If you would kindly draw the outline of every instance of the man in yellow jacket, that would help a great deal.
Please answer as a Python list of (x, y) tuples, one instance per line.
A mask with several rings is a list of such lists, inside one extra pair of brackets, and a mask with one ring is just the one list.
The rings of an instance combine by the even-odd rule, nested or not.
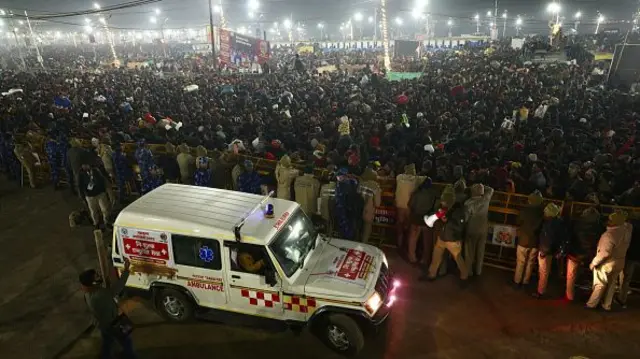
[(373, 223), (375, 216), (375, 208), (380, 206), (381, 202), (381, 193), (382, 191), (377, 181), (377, 174), (370, 168), (366, 168), (361, 177), (361, 181), (359, 185), (359, 191), (364, 199), (364, 205), (362, 217), (363, 221), (362, 230), (362, 243), (368, 243), (372, 230)]
[(178, 154), (176, 158), (179, 167), (181, 180), (181, 184), (192, 184), (193, 179), (193, 175), (195, 171), (195, 159), (190, 153), (189, 147), (185, 144), (178, 145)]
[(281, 199), (290, 200), (291, 198), (291, 185), (295, 179), (299, 174), (298, 170), (292, 168), (290, 156), (284, 155), (279, 162), (276, 167), (275, 171), (275, 175), (277, 183), (277, 198)]
[(295, 199), (300, 205), (303, 211), (310, 217), (317, 212), (317, 202), (321, 185), (318, 179), (315, 178), (313, 174), (313, 167), (307, 166), (304, 170), (304, 174), (296, 178), (294, 184)]
[(616, 287), (616, 280), (624, 267), (626, 253), (630, 244), (633, 227), (630, 223), (627, 223), (627, 214), (617, 212), (610, 214), (606, 231), (602, 235), (598, 243), (596, 255), (589, 267), (593, 272), (593, 291), (589, 299), (586, 304), (586, 308), (590, 309), (594, 309), (601, 303), (603, 309), (607, 311), (611, 310), (611, 306)]

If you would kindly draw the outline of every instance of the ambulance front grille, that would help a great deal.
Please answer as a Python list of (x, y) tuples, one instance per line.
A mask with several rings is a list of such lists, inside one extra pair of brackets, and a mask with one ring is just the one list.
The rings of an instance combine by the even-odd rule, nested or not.
[(381, 267), (380, 273), (375, 286), (375, 289), (379, 294), (382, 298), (382, 302), (386, 301), (388, 294), (391, 289), (392, 284), (391, 275), (389, 270), (387, 266), (383, 263)]

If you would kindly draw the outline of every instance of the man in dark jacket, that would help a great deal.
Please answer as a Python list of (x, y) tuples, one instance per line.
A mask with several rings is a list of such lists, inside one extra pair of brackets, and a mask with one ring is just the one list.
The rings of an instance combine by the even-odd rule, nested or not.
[(244, 171), (238, 178), (238, 186), (239, 191), (247, 193), (257, 194), (261, 194), (261, 181), (260, 177), (258, 173), (254, 171), (253, 163), (249, 160), (245, 160), (244, 165)]
[(537, 291), (533, 293), (533, 296), (540, 299), (545, 296), (548, 282), (548, 278), (552, 267), (552, 261), (558, 246), (566, 236), (565, 226), (560, 216), (562, 209), (553, 203), (549, 203), (544, 210), (544, 220), (540, 232), (538, 246), (538, 270), (539, 270)]
[(621, 284), (619, 293), (617, 299), (618, 303), (624, 308), (626, 308), (627, 296), (629, 292), (631, 281), (636, 270), (640, 268), (640, 229), (640, 220), (630, 221), (635, 229), (632, 233), (630, 244), (626, 254), (626, 260), (623, 272), (620, 277), (620, 282)]
[(603, 231), (601, 220), (601, 215), (595, 207), (587, 207), (581, 214), (579, 218), (575, 221), (569, 245), (566, 260), (567, 264), (566, 281), (566, 289), (565, 298), (570, 301), (574, 301), (575, 291), (575, 284), (580, 269), (585, 263), (590, 263), (595, 254), (598, 241)]
[(66, 157), (71, 175), (69, 179), (71, 181), (70, 186), (73, 192), (75, 192), (77, 188), (77, 183), (73, 183), (76, 179), (80, 170), (82, 159), (86, 155), (87, 151), (81, 147), (81, 143), (76, 139), (72, 139), (70, 142), (71, 146), (67, 151)]
[(534, 263), (538, 254), (538, 233), (543, 220), (543, 205), (542, 207), (543, 198), (540, 192), (537, 190), (528, 196), (528, 205), (521, 209), (517, 219), (518, 230), (517, 235), (518, 240), (517, 247), (517, 262), (513, 282), (517, 286), (524, 285), (528, 285), (530, 280)]
[(118, 341), (123, 350), (124, 357), (131, 359), (136, 357), (134, 352), (132, 343), (129, 336), (123, 337), (115, 335), (112, 325), (118, 315), (119, 309), (114, 299), (124, 288), (130, 272), (129, 271), (130, 264), (129, 260), (125, 259), (124, 264), (124, 271), (118, 280), (109, 289), (102, 287), (102, 279), (95, 269), (86, 270), (79, 275), (79, 280), (82, 286), (85, 301), (96, 322), (96, 327), (100, 330), (102, 338), (101, 358), (112, 358), (111, 348), (114, 341)]
[(423, 241), (423, 263), (428, 266), (430, 264), (433, 247), (433, 230), (425, 225), (423, 217), (434, 213), (438, 197), (437, 190), (432, 187), (432, 182), (430, 178), (426, 178), (411, 196), (409, 202), (410, 218), (410, 228), (408, 246), (408, 258), (411, 263), (417, 263), (416, 253), (416, 249), (418, 238), (422, 233)]
[(106, 187), (108, 183), (104, 175), (99, 169), (95, 167), (90, 155), (86, 154), (81, 160), (81, 165), (76, 182), (79, 196), (82, 201), (86, 201), (94, 226), (99, 229), (100, 223), (100, 214), (102, 216), (104, 226), (109, 223), (110, 203), (106, 193)]
[(461, 280), (466, 281), (468, 277), (467, 269), (462, 256), (462, 241), (464, 237), (464, 231), (466, 227), (466, 223), (464, 205), (464, 197), (460, 197), (461, 200), (457, 201), (452, 187), (448, 186), (443, 193), (441, 197), (441, 209), (446, 209), (446, 215), (436, 222), (437, 232), (437, 239), (433, 252), (432, 261), (429, 267), (427, 280), (434, 280), (436, 276), (446, 250), (452, 255), (459, 269)]

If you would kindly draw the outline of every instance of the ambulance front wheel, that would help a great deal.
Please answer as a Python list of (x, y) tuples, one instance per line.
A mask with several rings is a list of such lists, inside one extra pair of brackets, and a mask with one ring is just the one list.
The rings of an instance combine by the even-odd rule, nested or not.
[(189, 320), (193, 314), (193, 305), (187, 296), (174, 289), (162, 289), (159, 296), (157, 298), (157, 307), (163, 316), (167, 319), (171, 321), (181, 322)]
[(335, 351), (344, 355), (351, 356), (357, 355), (362, 349), (365, 343), (363, 332), (355, 320), (348, 316), (343, 314), (330, 314), (327, 318), (322, 329), (322, 333), (324, 341), (329, 347)]

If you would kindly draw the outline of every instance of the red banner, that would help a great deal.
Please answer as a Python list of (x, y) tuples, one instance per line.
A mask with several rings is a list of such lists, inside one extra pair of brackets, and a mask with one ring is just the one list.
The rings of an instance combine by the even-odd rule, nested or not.
[(169, 258), (168, 244), (141, 240), (137, 239), (128, 238), (124, 238), (123, 241), (124, 249), (124, 253), (130, 256), (135, 256), (145, 258), (157, 259), (166, 261), (170, 259)]

